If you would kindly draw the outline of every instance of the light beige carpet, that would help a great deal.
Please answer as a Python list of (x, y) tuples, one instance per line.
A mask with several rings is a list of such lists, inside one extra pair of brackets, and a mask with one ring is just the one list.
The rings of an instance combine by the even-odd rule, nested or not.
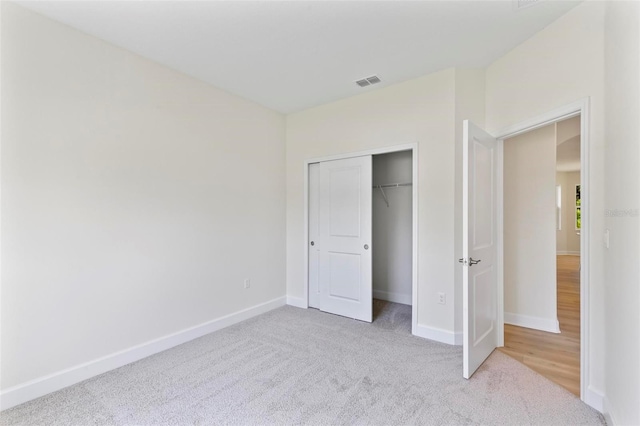
[(411, 307), (376, 302), (376, 319), (372, 325), (312, 310), (284, 307), (1, 413), (0, 422), (5, 425), (78, 425), (111, 424), (117, 425), (182, 424), (212, 425), (229, 424), (247, 425), (296, 424), (338, 425), (473, 424), (520, 425), (528, 424), (551, 425), (604, 424), (602, 416), (570, 393), (505, 355), (495, 352), (469, 382), (462, 378), (462, 348), (433, 342), (409, 335)]

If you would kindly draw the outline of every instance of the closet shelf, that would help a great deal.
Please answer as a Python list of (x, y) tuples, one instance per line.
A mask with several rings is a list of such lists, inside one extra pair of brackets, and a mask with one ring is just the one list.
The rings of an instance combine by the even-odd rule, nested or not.
[(381, 188), (379, 189), (386, 188), (395, 188), (399, 187), (412, 186), (412, 183), (394, 183), (390, 184), (386, 184), (378, 185), (374, 185), (373, 188)]
[(413, 184), (411, 183), (392, 183), (394, 184), (390, 184), (374, 185), (373, 188), (381, 189), (380, 190), (381, 192), (384, 200), (387, 206), (388, 207), (389, 207), (389, 203), (383, 188), (396, 188), (401, 187), (410, 186)]

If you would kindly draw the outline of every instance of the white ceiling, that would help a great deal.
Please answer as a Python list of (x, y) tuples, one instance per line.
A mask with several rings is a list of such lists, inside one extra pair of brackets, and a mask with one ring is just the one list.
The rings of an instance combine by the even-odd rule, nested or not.
[[(280, 112), (289, 113), (343, 98), (454, 66), (463, 67), (485, 67), (574, 7), (578, 2), (542, 0), (530, 7), (518, 10), (512, 1), (477, 1), (373, 1), (348, 2), (204, 1), (38, 1), (19, 1), (21, 5), (92, 35)], [(383, 82), (363, 89), (355, 85), (353, 81), (376, 74)]]

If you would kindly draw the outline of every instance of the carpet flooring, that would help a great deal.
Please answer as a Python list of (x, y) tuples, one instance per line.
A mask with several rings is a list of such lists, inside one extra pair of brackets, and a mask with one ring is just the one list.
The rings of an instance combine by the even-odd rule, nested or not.
[(521, 425), (528, 424), (551, 425), (604, 424), (603, 417), (570, 393), (500, 352), (495, 351), (474, 376), (468, 381), (462, 378), (462, 348), (410, 336), (411, 307), (374, 301), (374, 323), (368, 324), (320, 312), (286, 306), (0, 413), (0, 425), (287, 425), (292, 424), (333, 425), (488, 424)]

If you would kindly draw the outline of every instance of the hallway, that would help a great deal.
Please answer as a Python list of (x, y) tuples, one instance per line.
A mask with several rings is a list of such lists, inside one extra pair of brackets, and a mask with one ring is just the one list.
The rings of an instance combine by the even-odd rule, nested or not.
[(556, 334), (505, 324), (505, 346), (498, 350), (514, 358), (545, 377), (569, 390), (576, 395), (580, 397), (580, 278), (579, 274), (580, 256), (562, 255), (557, 257), (557, 307), (561, 333)]

